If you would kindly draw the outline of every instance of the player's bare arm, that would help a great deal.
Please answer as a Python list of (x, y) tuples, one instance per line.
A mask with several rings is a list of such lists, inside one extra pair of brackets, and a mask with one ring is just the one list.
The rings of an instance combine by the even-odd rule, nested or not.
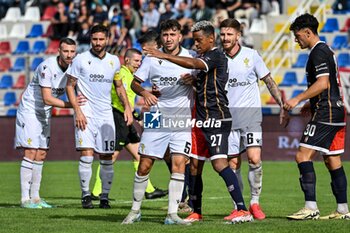
[(139, 81), (135, 78), (134, 78), (131, 84), (131, 87), (132, 89), (137, 95), (142, 96), (143, 96), (145, 100), (145, 104), (149, 106), (156, 105), (158, 101), (158, 98), (146, 90), (142, 87), (140, 81)]
[(324, 91), (324, 90), (328, 89), (329, 85), (329, 76), (327, 75), (323, 76), (318, 77), (316, 82), (310, 86), (307, 90), (295, 97), (285, 102), (284, 107), (286, 110), (290, 110), (292, 109), (300, 103), (301, 101), (309, 99), (318, 95)]
[(113, 81), (116, 89), (116, 92), (121, 102), (124, 107), (124, 117), (125, 121), (128, 126), (132, 124), (133, 122), (133, 117), (132, 112), (129, 101), (128, 100), (125, 89), (121, 80), (115, 80)]
[(288, 111), (284, 110), (283, 105), (283, 101), (281, 93), (277, 85), (269, 73), (267, 76), (262, 79), (266, 85), (271, 95), (275, 100), (280, 107), (280, 124), (284, 127), (286, 127), (289, 123), (290, 118), (289, 117)]
[(207, 68), (205, 64), (202, 60), (197, 58), (193, 58), (181, 56), (177, 56), (161, 52), (161, 51), (156, 49), (150, 48), (152, 49), (147, 50), (148, 56), (156, 57), (160, 59), (165, 59), (176, 64), (181, 66), (185, 68), (194, 69), (206, 70)]
[(82, 111), (78, 103), (75, 93), (75, 87), (77, 84), (77, 79), (69, 75), (68, 74), (68, 78), (66, 88), (67, 95), (70, 102), (74, 110), (76, 117), (75, 115), (75, 119), (76, 127), (81, 130), (85, 130), (87, 122), (86, 118)]
[(66, 102), (53, 96), (52, 95), (52, 91), (50, 87), (41, 87), (41, 91), (43, 99), (43, 102), (47, 105), (54, 106), (52, 107), (66, 108), (70, 108), (73, 106), (69, 103), (71, 102)]

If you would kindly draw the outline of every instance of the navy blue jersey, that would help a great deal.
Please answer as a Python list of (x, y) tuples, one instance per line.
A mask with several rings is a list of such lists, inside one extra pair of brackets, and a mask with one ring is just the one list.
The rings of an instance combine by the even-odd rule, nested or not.
[(199, 72), (197, 76), (196, 89), (197, 93), (196, 98), (197, 113), (196, 115), (197, 119), (206, 120), (211, 119), (226, 119), (231, 117), (228, 107), (228, 99), (226, 93), (225, 87), (228, 79), (228, 72), (227, 59), (222, 51), (220, 51), (216, 48), (215, 48), (198, 57), (206, 64), (207, 69)]
[(336, 57), (333, 51), (323, 42), (318, 42), (312, 49), (309, 56), (306, 67), (306, 74), (309, 87), (316, 82), (318, 77), (328, 75), (329, 77), (329, 87), (318, 95), (310, 99), (311, 107), (313, 115), (312, 120), (315, 121), (322, 122), (330, 124), (338, 123), (345, 123), (345, 110), (342, 95), (340, 88), (341, 88)]

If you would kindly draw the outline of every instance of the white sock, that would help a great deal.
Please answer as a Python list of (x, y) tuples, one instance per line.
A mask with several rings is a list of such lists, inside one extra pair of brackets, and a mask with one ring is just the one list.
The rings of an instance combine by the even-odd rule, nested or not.
[(141, 207), (143, 196), (144, 198), (145, 191), (148, 184), (149, 175), (143, 176), (138, 176), (136, 171), (134, 180), (133, 197), (132, 210), (135, 211), (139, 211)]
[(32, 182), (30, 191), (30, 195), (32, 200), (40, 200), (40, 196), (39, 193), (42, 176), (43, 161), (34, 161), (33, 166), (32, 178)]
[(177, 213), (179, 203), (180, 203), (184, 186), (185, 175), (183, 174), (177, 173), (173, 173), (172, 172), (171, 177), (169, 184), (168, 204), (168, 214), (172, 214)]
[(317, 210), (318, 209), (317, 204), (315, 201), (305, 201), (305, 208), (313, 210)]
[(337, 206), (337, 212), (342, 214), (346, 214), (349, 213), (348, 204), (346, 203), (338, 203)]
[(261, 193), (262, 185), (262, 179), (263, 173), (262, 168), (262, 164), (260, 161), (260, 163), (256, 165), (250, 164), (249, 165), (248, 179), (250, 187), (251, 193), (251, 198), (250, 205), (259, 203), (259, 198)]
[(101, 160), (100, 163), (100, 177), (102, 184), (102, 192), (101, 197), (103, 196), (107, 198), (110, 191), (113, 180), (114, 175), (113, 162), (112, 160)]
[(26, 201), (30, 200), (30, 190), (32, 177), (33, 171), (33, 161), (25, 157), (23, 157), (23, 159), (21, 163), (20, 173), (21, 191), (21, 201), (22, 203)]
[(89, 195), (90, 195), (89, 185), (92, 174), (92, 168), (93, 156), (82, 156), (80, 157), (79, 166), (79, 171), (80, 183), (81, 189), (83, 193), (83, 197)]

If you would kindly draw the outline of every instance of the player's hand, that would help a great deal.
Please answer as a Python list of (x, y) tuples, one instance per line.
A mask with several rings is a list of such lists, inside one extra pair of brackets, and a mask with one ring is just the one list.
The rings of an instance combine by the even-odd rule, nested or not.
[(305, 103), (302, 107), (300, 111), (301, 115), (301, 116), (306, 117), (312, 116), (311, 115), (311, 105), (309, 101)]
[(152, 106), (157, 104), (158, 100), (158, 98), (154, 95), (147, 91), (146, 91), (143, 96), (144, 98), (145, 104), (149, 106)]
[(161, 93), (157, 85), (153, 84), (152, 87), (152, 94), (157, 97), (157, 98), (161, 96)]
[(288, 125), (290, 120), (290, 117), (288, 111), (287, 111), (282, 107), (281, 106), (280, 113), (280, 125), (282, 125), (285, 129)]
[(297, 98), (293, 98), (288, 100), (284, 103), (284, 106), (283, 106), (285, 110), (289, 111), (293, 109), (293, 108), (299, 104), (299, 100)]
[(76, 98), (77, 102), (79, 106), (84, 106), (87, 101), (87, 99), (83, 94), (79, 92)]
[(192, 85), (194, 80), (194, 78), (191, 74), (187, 73), (186, 74), (182, 74), (181, 77), (181, 79), (180, 79), (184, 84), (188, 85)]
[(124, 113), (124, 119), (127, 125), (128, 126), (132, 125), (133, 121), (133, 115), (131, 110), (130, 107), (126, 107)]
[(150, 47), (148, 48), (147, 48), (143, 51), (148, 55), (146, 56), (156, 57), (161, 59), (165, 58), (166, 54), (157, 49)]
[(86, 129), (87, 121), (85, 116), (80, 110), (76, 112), (75, 121), (76, 127), (81, 130), (84, 131)]

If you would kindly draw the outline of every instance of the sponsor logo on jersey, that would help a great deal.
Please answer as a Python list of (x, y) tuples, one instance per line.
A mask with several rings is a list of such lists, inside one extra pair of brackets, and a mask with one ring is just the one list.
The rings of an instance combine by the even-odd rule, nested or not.
[(110, 79), (103, 79), (106, 77), (102, 74), (90, 74), (89, 77), (89, 81), (92, 82), (101, 82), (112, 83), (112, 80)]
[(52, 89), (52, 94), (56, 96), (62, 95), (64, 93), (65, 89), (66, 88), (52, 88), (51, 91)]
[(228, 82), (228, 87), (232, 87), (247, 86), (252, 84), (248, 81), (247, 81), (237, 82), (239, 81), (235, 78), (231, 79), (229, 79)]
[(176, 77), (160, 77), (159, 86), (169, 86), (180, 85), (184, 85), (184, 81), (180, 78)]

